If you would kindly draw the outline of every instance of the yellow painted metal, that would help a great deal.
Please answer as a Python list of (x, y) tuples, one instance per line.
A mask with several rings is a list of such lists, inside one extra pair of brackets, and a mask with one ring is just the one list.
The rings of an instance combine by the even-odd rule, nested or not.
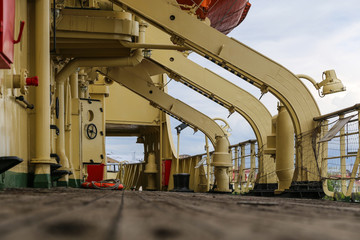
[(345, 194), (344, 195), (348, 197), (351, 196), (352, 191), (353, 193), (353, 188), (355, 180), (356, 174), (358, 173), (360, 158), (360, 152), (358, 149), (358, 151), (355, 162), (354, 163), (352, 171), (350, 177), (349, 185)]
[[(266, 144), (266, 137), (270, 132), (271, 130), (269, 122), (271, 121), (271, 115), (261, 102), (250, 94), (230, 82), (206, 69), (189, 60), (182, 54), (176, 51), (154, 50), (153, 49), (151, 59), (159, 64), (169, 71), (169, 76), (174, 79), (180, 81), (190, 84), (191, 88), (223, 104), (231, 111), (240, 113), (249, 123), (252, 127), (260, 145)], [(218, 88), (220, 84), (222, 87)]]
[(235, 153), (234, 151), (235, 157), (235, 165), (234, 169), (236, 174), (234, 175), (238, 177), (235, 178), (235, 190), (234, 188), (235, 193), (240, 193), (239, 184), (240, 175), (239, 162), (239, 150), (238, 152), (239, 148), (237, 147), (235, 147)]
[(69, 179), (73, 179), (76, 187), (77, 184), (76, 177), (74, 165), (73, 161), (78, 161), (78, 159), (73, 159), (73, 155), (72, 153), (73, 149), (72, 138), (72, 98), (71, 91), (70, 80), (66, 82), (66, 89), (65, 100), (66, 98), (65, 105), (65, 152), (69, 162), (69, 169), (70, 169), (72, 173), (69, 177)]
[[(185, 55), (177, 51), (153, 50), (150, 59), (162, 66), (167, 72), (170, 78), (183, 82), (196, 91), (205, 95), (212, 99), (222, 103), (224, 107), (228, 108), (231, 115), (235, 111), (240, 114), (247, 120), (254, 131), (258, 141), (259, 153), (259, 183), (275, 183), (276, 179), (271, 177), (270, 173), (274, 168), (274, 163), (269, 156), (264, 155), (262, 150), (266, 143), (266, 138), (271, 132), (271, 127), (269, 123), (271, 122), (271, 116), (269, 112), (261, 102), (250, 94), (223, 78), (187, 59)], [(170, 35), (167, 34), (151, 25), (150, 25), (147, 32), (148, 36), (147, 41), (150, 45), (156, 43), (171, 44)], [(221, 84), (221, 88), (217, 87)]]
[(126, 42), (131, 41), (133, 37), (138, 37), (139, 31), (139, 27), (138, 22), (134, 20), (131, 14), (123, 11), (110, 11), (96, 10), (63, 9), (60, 11), (61, 17), (57, 20), (56, 43), (56, 49), (57, 53), (67, 57), (112, 57), (128, 56), (129, 50), (119, 43), (119, 41)]
[[(31, 57), (24, 57), (23, 53), (34, 53), (34, 48), (29, 48), (28, 45), (34, 43), (34, 38), (28, 37), (29, 29), (25, 26), (21, 42), (14, 45), (14, 62), (11, 66), (11, 69), (0, 69), (0, 156), (17, 156), (25, 161), (12, 168), (9, 171), (23, 176), (33, 170), (29, 163), (31, 158), (35, 156), (35, 143), (34, 114), (34, 110), (25, 109), (23, 105), (14, 99), (17, 96), (22, 95), (21, 91), (15, 87), (13, 82), (14, 76), (22, 74), (24, 70), (34, 72), (34, 66), (35, 58), (33, 54)], [(34, 3), (28, 3), (27, 1), (15, 0), (15, 23), (19, 23), (20, 20), (26, 20), (27, 12), (34, 12)], [(34, 103), (34, 93), (35, 89), (31, 87), (28, 91), (24, 98), (31, 103)], [(18, 186), (18, 179), (11, 183), (11, 187), (25, 187), (27, 183), (26, 177)], [(48, 164), (36, 168), (39, 174), (42, 170), (44, 174), (48, 174)], [(15, 24), (14, 29), (15, 34), (19, 32), (19, 24)], [(6, 174), (1, 176), (6, 179)], [(47, 156), (49, 161), (51, 156)]]
[[(105, 164), (107, 163), (106, 154), (105, 138), (106, 132), (106, 109), (105, 100), (109, 95), (109, 88), (105, 81), (104, 77), (99, 74), (93, 84), (89, 85), (89, 93), (91, 98), (100, 101), (102, 107), (98, 108), (94, 108), (93, 112), (96, 116), (99, 122), (95, 122), (95, 116), (93, 120), (89, 122), (96, 125), (98, 129), (98, 135), (96, 139), (97, 143), (92, 143), (94, 147), (93, 150), (97, 149), (99, 151), (93, 156), (99, 156), (100, 154), (101, 163)], [(104, 178), (107, 178), (106, 171), (104, 169)], [(90, 111), (87, 116), (89, 118)]]
[(205, 135), (205, 141), (206, 157), (206, 162), (207, 166), (206, 170), (207, 182), (207, 190), (209, 190), (211, 181), (211, 176), (210, 178), (211, 173), (210, 169), (211, 164), (211, 160), (209, 152), (209, 148), (208, 139)]
[(244, 192), (244, 188), (243, 185), (245, 182), (245, 145), (242, 145), (240, 146), (241, 150), (241, 157), (240, 174), (240, 183), (241, 191)]
[[(138, 25), (137, 21), (132, 21), (132, 17), (130, 13), (126, 12), (121, 12), (97, 10), (98, 11), (88, 10), (63, 9), (61, 12), (62, 16), (57, 25), (57, 37), (64, 38), (70, 32), (76, 33), (78, 39), (79, 38), (85, 36), (86, 39), (90, 39), (92, 38), (85, 34), (89, 33), (93, 33), (92, 37), (93, 36), (97, 36), (96, 39), (113, 39), (125, 41), (131, 41), (131, 36), (137, 36), (139, 32)], [(101, 34), (108, 34), (108, 36), (101, 37)]]
[[(188, 59), (184, 54), (177, 51), (153, 50), (150, 59), (159, 64), (167, 70), (169, 76), (174, 78), (176, 80), (184, 82), (191, 85), (193, 89), (210, 97), (222, 103), (227, 109), (228, 107), (231, 115), (235, 110), (242, 115), (249, 123), (253, 129), (259, 143), (259, 146), (266, 144), (266, 136), (270, 134), (271, 129), (268, 122), (271, 121), (271, 115), (261, 102), (250, 94), (239, 87), (207, 69), (200, 66)], [(171, 44), (169, 35), (151, 25), (150, 25), (147, 32), (148, 36), (146, 41), (151, 44), (158, 43), (167, 44)], [(221, 88), (217, 87), (221, 84)]]
[[(144, 31), (141, 30), (141, 25), (140, 23), (140, 28), (139, 38), (145, 39), (143, 38), (145, 37), (140, 36), (140, 35), (144, 35)], [(83, 26), (81, 26), (77, 28), (81, 29), (85, 29), (87, 28)], [(66, 29), (69, 31), (73, 31), (75, 29)], [(65, 27), (62, 29), (64, 30), (67, 28)], [(263, 158), (261, 157), (260, 159), (262, 160)], [(141, 21), (139, 20), (138, 20), (139, 22)], [(84, 23), (85, 25), (87, 24), (85, 23)], [(92, 30), (93, 32), (95, 31), (93, 30)], [(73, 13), (72, 16), (74, 15)], [(80, 22), (80, 17), (79, 20)], [(263, 119), (262, 117), (261, 119)], [(66, 71), (66, 68), (65, 69)]]
[(279, 180), (278, 184), (278, 188), (274, 193), (280, 193), (289, 188), (291, 184), (293, 178), (294, 168), (294, 130), (291, 119), (287, 111), (284, 106), (280, 105), (278, 107), (278, 114), (276, 124), (276, 173)]
[[(60, 158), (60, 164), (62, 165), (61, 170), (64, 170), (69, 171), (69, 161), (67, 155), (66, 157), (65, 148), (65, 86), (64, 88), (65, 81), (58, 81), (56, 86), (58, 99), (59, 99), (59, 114), (56, 122), (59, 129), (59, 133), (60, 133), (57, 138), (56, 150), (58, 155)], [(59, 180), (62, 181), (68, 182), (68, 175), (65, 175)]]
[(156, 163), (155, 162), (155, 156), (154, 152), (150, 152), (148, 155), (148, 161), (146, 165), (145, 164), (145, 168), (144, 173), (156, 173), (158, 172)]
[(70, 75), (70, 79), (71, 93), (72, 98), (78, 98), (78, 80), (79, 82), (78, 75), (78, 71), (75, 71), (74, 73)]
[(211, 119), (178, 100), (173, 98), (157, 88), (152, 82), (142, 67), (143, 63), (134, 68), (129, 69), (121, 68), (112, 68), (107, 72), (106, 76), (115, 81), (137, 93), (154, 105), (168, 112), (190, 124), (192, 126), (197, 128), (209, 137), (210, 141), (215, 145), (216, 141), (215, 136), (224, 136), (224, 133), (220, 127)]
[(176, 163), (176, 167), (175, 174), (178, 174), (179, 172), (179, 158), (180, 152), (179, 154), (180, 148), (180, 132), (177, 132), (177, 152)]
[[(346, 169), (346, 159), (345, 154), (346, 156), (345, 143), (345, 127), (342, 127), (340, 131), (340, 160), (341, 178), (342, 176), (341, 185), (341, 190), (344, 195), (346, 194), (347, 190), (346, 181), (345, 179), (347, 174)], [(344, 118), (344, 116), (343, 114), (339, 116), (339, 120), (340, 120)]]
[(183, 103), (169, 96), (155, 86), (149, 78), (147, 74), (142, 67), (141, 63), (135, 68), (131, 69), (111, 68), (106, 75), (111, 79), (118, 82), (128, 88), (150, 101), (155, 106), (167, 112), (188, 123), (192, 126), (202, 131), (208, 137), (215, 147), (215, 151), (212, 164), (216, 168), (224, 168), (225, 169), (216, 171), (218, 188), (218, 191), (229, 191), (229, 179), (227, 173), (227, 167), (232, 166), (231, 162), (231, 158), (228, 151), (229, 142), (223, 130), (215, 122), (199, 112)]
[(36, 89), (35, 102), (36, 115), (35, 122), (36, 135), (35, 136), (35, 156), (31, 161), (32, 163), (41, 164), (35, 166), (35, 174), (39, 173), (44, 174), (50, 174), (50, 163), (55, 163), (50, 158), (50, 98), (49, 100), (50, 92), (50, 54), (49, 50), (50, 44), (49, 40), (50, 36), (49, 30), (50, 26), (49, 22), (50, 16), (49, 11), (50, 5), (48, 0), (37, 0), (35, 3), (35, 58), (36, 63), (35, 70), (36, 75), (39, 77), (39, 85)]
[(82, 169), (83, 167), (81, 159), (82, 159), (81, 142), (81, 118), (80, 114), (81, 106), (78, 93), (79, 91), (78, 85), (79, 79), (79, 75), (77, 70), (75, 73), (71, 74), (70, 78), (71, 102), (70, 107), (70, 112), (67, 112), (67, 115), (71, 115), (71, 119), (70, 121), (71, 127), (70, 131), (71, 141), (70, 139), (71, 145), (71, 153), (67, 155), (71, 162), (69, 162), (72, 166), (72, 170), (73, 174), (69, 177), (72, 179), (76, 179), (85, 180), (82, 174)]
[(229, 153), (229, 146), (226, 138), (224, 137), (218, 136), (217, 135), (216, 140), (215, 150), (212, 156), (213, 157), (211, 165), (215, 167), (215, 177), (217, 185), (217, 186), (214, 191), (222, 192), (226, 192), (230, 191), (229, 186), (229, 177), (227, 173), (228, 169), (228, 168), (232, 166), (231, 156)]
[[(105, 163), (105, 134), (103, 113), (103, 105), (101, 101), (96, 101), (80, 100), (81, 108), (81, 141), (82, 161), (86, 163), (94, 162), (95, 163)], [(97, 133), (92, 136), (88, 134), (88, 128), (95, 125)]]
[[(326, 195), (330, 197), (334, 197), (334, 192), (330, 191), (329, 191), (327, 182), (328, 172), (328, 142), (324, 142), (321, 147), (322, 147), (321, 152), (322, 150), (321, 161), (321, 173), (323, 184), (323, 190)], [(328, 130), (328, 122), (329, 121), (325, 120), (322, 128), (321, 135), (322, 138)]]
[[(164, 0), (155, 0), (151, 1), (141, 0), (110, 0), (114, 3), (140, 16), (154, 25), (162, 29), (172, 35), (172, 41), (180, 46), (190, 47), (195, 51), (207, 58), (221, 65), (230, 71), (260, 88), (266, 86), (270, 92), (274, 94), (284, 105), (290, 114), (298, 140), (301, 141), (302, 135), (300, 134), (313, 130), (314, 126), (313, 118), (320, 115), (320, 112), (314, 98), (304, 84), (292, 73), (284, 67), (241, 43), (222, 34), (216, 30), (206, 25)], [(303, 165), (298, 167), (312, 166), (315, 160), (314, 156), (302, 160), (303, 153), (311, 151), (311, 146), (298, 146), (296, 153), (298, 163)], [(293, 178), (298, 181), (305, 179), (310, 180), (318, 180), (318, 176), (307, 178), (305, 171), (301, 171)]]
[(146, 189), (149, 190), (156, 190), (156, 173), (158, 173), (157, 166), (155, 162), (155, 156), (154, 152), (150, 152), (148, 155), (148, 161), (145, 167), (144, 173), (147, 174), (147, 185)]
[(251, 157), (250, 155), (251, 166), (250, 166), (252, 171), (255, 171), (256, 165), (255, 161), (256, 159), (255, 146), (255, 142), (251, 142), (250, 147), (250, 153)]
[(322, 94), (325, 95), (343, 91), (346, 91), (346, 89), (342, 83), (341, 80), (338, 79), (336, 75), (335, 70), (328, 70), (324, 72), (323, 73), (323, 80), (319, 85), (319, 86), (323, 86), (323, 90)]
[[(106, 111), (106, 124), (125, 124), (140, 125), (147, 126), (152, 125), (156, 126), (157, 125), (156, 121), (159, 117), (159, 111), (148, 104), (148, 101), (140, 97), (131, 91), (124, 87), (118, 84), (113, 84), (109, 87), (110, 89), (110, 93), (109, 98), (105, 99)], [(133, 111), (134, 108), (137, 111)]]
[(75, 72), (77, 68), (82, 67), (110, 67), (114, 66), (119, 67), (133, 67), (140, 63), (142, 61), (143, 57), (142, 51), (143, 50), (139, 49), (135, 51), (135, 52), (131, 57), (119, 58), (81, 58), (75, 59), (68, 63), (56, 76), (56, 82), (60, 82), (65, 81), (65, 79)]

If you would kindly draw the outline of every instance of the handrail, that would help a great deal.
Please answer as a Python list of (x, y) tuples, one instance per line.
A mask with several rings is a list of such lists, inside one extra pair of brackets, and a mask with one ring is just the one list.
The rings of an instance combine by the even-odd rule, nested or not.
[(356, 104), (356, 105), (343, 109), (330, 113), (313, 118), (314, 121), (321, 121), (334, 117), (344, 114), (346, 114), (352, 112), (356, 110), (360, 110), (360, 104)]

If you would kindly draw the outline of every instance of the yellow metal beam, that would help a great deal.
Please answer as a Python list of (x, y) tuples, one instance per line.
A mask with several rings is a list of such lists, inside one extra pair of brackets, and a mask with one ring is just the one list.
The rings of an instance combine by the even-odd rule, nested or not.
[(239, 87), (214, 73), (198, 65), (185, 57), (182, 53), (176, 51), (156, 50), (152, 50), (151, 60), (159, 64), (169, 71), (169, 75), (191, 87), (191, 88), (208, 97), (217, 101), (229, 109), (230, 113), (235, 111), (242, 115), (250, 124), (256, 136), (260, 147), (266, 144), (266, 137), (271, 134), (271, 115), (264, 105), (257, 99), (253, 96)]
[(110, 1), (140, 16), (154, 25), (164, 30), (173, 36), (173, 41), (179, 45), (188, 46), (205, 57), (212, 60), (237, 75), (253, 84), (259, 88), (264, 85), (268, 86), (270, 91), (284, 103), (293, 119), (297, 135), (313, 128), (312, 118), (321, 114), (312, 95), (303, 83), (291, 72), (279, 64), (234, 39), (230, 38), (193, 17), (165, 0), (112, 0)]
[[(153, 25), (172, 35), (172, 42), (180, 46), (189, 47), (196, 52), (250, 83), (259, 88), (265, 88), (276, 96), (284, 105), (290, 114), (294, 127), (297, 138), (297, 149), (296, 153), (299, 172), (294, 175), (294, 180), (299, 181), (319, 181), (319, 176), (313, 176), (309, 178), (303, 169), (311, 169), (315, 163), (315, 156), (308, 155), (311, 150), (311, 141), (303, 141), (303, 136), (314, 129), (314, 125), (313, 118), (320, 115), (320, 111), (312, 95), (306, 87), (292, 72), (270, 59), (234, 39), (230, 38), (207, 25), (175, 6), (169, 3), (165, 0), (110, 0), (114, 3), (128, 11), (132, 12), (141, 17)], [(306, 160), (302, 158), (306, 155)]]
[(135, 68), (110, 68), (106, 75), (106, 76), (138, 94), (149, 101), (155, 106), (192, 126), (193, 128), (198, 129), (208, 136), (213, 145), (215, 146), (217, 136), (222, 137), (226, 135), (218, 124), (210, 118), (205, 115), (182, 102), (172, 97), (165, 93), (153, 84), (147, 72), (144, 72), (144, 61)]

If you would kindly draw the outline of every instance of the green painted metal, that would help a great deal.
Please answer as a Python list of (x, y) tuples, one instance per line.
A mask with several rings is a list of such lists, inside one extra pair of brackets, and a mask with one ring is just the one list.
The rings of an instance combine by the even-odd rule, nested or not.
[(83, 182), (79, 179), (69, 179), (69, 187), (78, 188), (81, 186), (81, 182)]
[(60, 187), (69, 187), (69, 182), (65, 181), (57, 181), (57, 186)]
[(5, 173), (0, 174), (0, 189), (5, 188), (24, 188), (29, 186), (29, 174), (25, 173), (20, 173), (9, 171), (3, 172)]
[(33, 183), (34, 183), (33, 187), (36, 188), (51, 188), (51, 178), (50, 174), (36, 174), (35, 176), (34, 174), (34, 179)]

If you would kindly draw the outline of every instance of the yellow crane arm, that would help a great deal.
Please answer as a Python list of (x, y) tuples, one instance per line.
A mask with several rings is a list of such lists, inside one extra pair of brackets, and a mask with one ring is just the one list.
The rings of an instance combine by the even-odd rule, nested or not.
[(212, 119), (179, 100), (172, 97), (164, 92), (154, 85), (149, 76), (144, 70), (146, 67), (141, 66), (146, 63), (142, 63), (134, 68), (122, 68), (118, 67), (110, 68), (106, 75), (106, 76), (146, 99), (150, 101), (151, 104), (181, 121), (185, 122), (195, 129), (198, 129), (204, 133), (210, 140), (215, 148), (216, 141), (216, 137), (226, 137), (225, 134), (219, 125)]

